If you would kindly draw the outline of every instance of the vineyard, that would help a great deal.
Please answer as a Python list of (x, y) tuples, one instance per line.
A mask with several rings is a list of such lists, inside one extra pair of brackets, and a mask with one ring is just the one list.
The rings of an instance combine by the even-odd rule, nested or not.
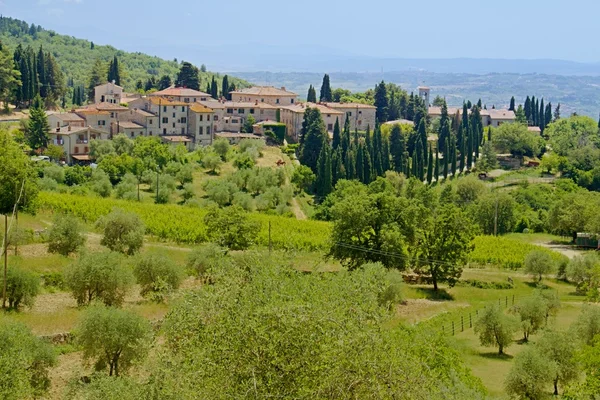
[(470, 262), (483, 265), (495, 265), (509, 269), (518, 269), (523, 267), (523, 263), (528, 253), (535, 250), (539, 250), (547, 252), (552, 256), (555, 261), (560, 262), (566, 260), (565, 256), (546, 248), (512, 239), (500, 237), (488, 236), (477, 236), (474, 241), (475, 248), (470, 257)]
[[(162, 240), (190, 244), (201, 243), (207, 241), (207, 235), (204, 220), (206, 210), (175, 205), (166, 205), (144, 204), (122, 200), (85, 197), (75, 195), (41, 192), (38, 198), (38, 209), (57, 212), (74, 214), (87, 222), (92, 223), (117, 208), (136, 213), (143, 221), (148, 233)], [(328, 248), (328, 244), (331, 228), (329, 223), (317, 221), (303, 221), (285, 217), (255, 213), (250, 213), (250, 219), (261, 223), (261, 228), (258, 238), (258, 245), (267, 246), (269, 242), (269, 221), (271, 225), (271, 239), (273, 247), (277, 249), (314, 250), (322, 250)]]

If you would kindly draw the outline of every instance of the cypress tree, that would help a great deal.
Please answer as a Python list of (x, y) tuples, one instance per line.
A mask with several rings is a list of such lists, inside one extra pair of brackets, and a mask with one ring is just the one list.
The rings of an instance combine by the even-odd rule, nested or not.
[(346, 119), (344, 123), (344, 127), (342, 135), (342, 140), (341, 144), (342, 150), (342, 155), (344, 160), (344, 164), (346, 164), (347, 154), (349, 150), (351, 142), (350, 131), (350, 124), (348, 116), (346, 116)]
[(44, 99), (48, 97), (48, 84), (46, 71), (45, 64), (45, 59), (42, 46), (40, 46), (36, 59), (36, 63), (37, 63), (36, 67), (39, 84), (39, 92), (40, 96)]
[(411, 92), (410, 97), (409, 95), (406, 113), (406, 119), (412, 121), (414, 121), (415, 107), (415, 97), (413, 93)]
[(556, 121), (560, 119), (561, 117), (560, 107), (560, 103), (558, 103), (557, 106), (554, 111), (553, 117), (553, 121)]
[(353, 149), (349, 149), (346, 155), (345, 163), (344, 164), (346, 175), (346, 179), (350, 180), (354, 180), (357, 179), (356, 166), (356, 156), (354, 153)]
[(524, 105), (524, 110), (527, 121), (530, 121), (531, 119), (531, 101), (529, 96), (527, 96)]
[(419, 174), (418, 170), (419, 166), (418, 153), (419, 153), (416, 149), (411, 159), (412, 162), (410, 170), (408, 175), (410, 176), (414, 176), (418, 178), (419, 178)]
[(444, 180), (448, 178), (449, 171), (450, 145), (450, 137), (446, 137), (446, 143), (444, 147), (444, 160), (443, 158), (444, 165), (443, 172)]
[(373, 159), (373, 149), (372, 136), (370, 132), (370, 127), (367, 127), (367, 129), (365, 133), (365, 140), (366, 150), (369, 155), (370, 158)]
[(359, 142), (359, 136), (358, 131), (355, 127), (353, 141), (354, 146), (358, 146)]
[(390, 135), (390, 151), (392, 160), (393, 168), (396, 172), (403, 172), (404, 168), (404, 154), (406, 150), (406, 146), (400, 125), (393, 125)]
[(531, 125), (537, 125), (537, 114), (538, 110), (537, 109), (535, 96), (532, 96), (531, 99), (531, 106), (530, 104), (531, 112), (531, 117), (529, 123)]
[(340, 179), (346, 179), (346, 174), (343, 161), (342, 160), (342, 155), (341, 148), (339, 148), (333, 152), (332, 159), (332, 186), (334, 187)]
[(336, 118), (336, 121), (334, 126), (333, 133), (332, 146), (333, 150), (337, 150), (340, 147), (341, 143), (341, 134), (340, 129), (339, 118)]
[(222, 81), (222, 90), (221, 88), (222, 95), (225, 99), (230, 100), (229, 87), (229, 82), (228, 75), (224, 75)]
[(330, 79), (328, 74), (324, 74), (323, 80), (320, 93), (320, 101), (323, 102), (330, 102), (333, 100), (332, 96), (332, 92), (330, 83)]
[(513, 111), (514, 113), (515, 109), (515, 100), (514, 96), (512, 96), (510, 101), (509, 110), (509, 111)]
[(210, 95), (211, 95), (212, 98), (211, 91), (212, 93), (211, 84), (210, 82), (207, 82), (207, 84), (205, 92)]
[(372, 159), (375, 176), (382, 176), (385, 171), (382, 159), (382, 155), (383, 151), (382, 146), (382, 136), (379, 124), (376, 124), (373, 136), (373, 159)]
[(383, 136), (381, 141), (382, 143), (381, 159), (382, 167), (382, 174), (384, 174), (388, 171), (391, 170), (390, 161), (390, 154), (389, 143), (387, 137), (383, 138)]
[(535, 108), (535, 115), (534, 124), (535, 126), (539, 126), (539, 108), (540, 104), (539, 103), (539, 99), (536, 99), (535, 105), (534, 110)]
[(317, 173), (317, 161), (324, 145), (328, 146), (326, 141), (328, 137), (320, 111), (318, 109), (309, 107), (305, 110), (301, 136), (302, 141), (299, 160), (302, 164), (307, 166), (312, 169), (315, 174)]
[(470, 170), (472, 166), (473, 162), (473, 153), (474, 141), (473, 134), (470, 134), (467, 139), (466, 149), (467, 153), (467, 170)]
[(477, 106), (480, 110), (482, 107), (482, 102), (481, 97), (479, 100), (478, 98)]
[(438, 133), (438, 148), (440, 152), (444, 150), (447, 137), (449, 137), (450, 133), (450, 118), (449, 118), (447, 105), (445, 100), (444, 100), (441, 107), (441, 112), (440, 123)]
[(418, 126), (418, 136), (417, 140), (420, 141), (421, 148), (423, 152), (423, 155), (422, 160), (425, 164), (427, 161), (426, 151), (428, 142), (427, 139), (427, 135), (425, 123), (425, 118), (421, 118), (421, 120)]
[(439, 170), (439, 152), (440, 151), (436, 150), (435, 155), (435, 160), (434, 171), (435, 181), (438, 182), (439, 180), (440, 171)]
[(316, 95), (316, 91), (312, 84), (311, 86), (310, 84), (308, 91), (307, 98), (307, 102), (317, 103)]
[(387, 89), (384, 81), (382, 81), (375, 87), (374, 98), (374, 105), (376, 108), (376, 121), (381, 124), (388, 120), (388, 109), (389, 105), (388, 102)]
[(317, 166), (316, 192), (317, 196), (324, 198), (332, 191), (332, 176), (331, 153), (330, 147), (326, 145), (323, 145), (320, 153), (318, 159)]
[(456, 174), (457, 168), (457, 142), (455, 138), (452, 138), (451, 149), (450, 147), (451, 167), (451, 171), (453, 176), (457, 175)]
[(545, 111), (544, 100), (543, 97), (540, 103), (539, 113), (538, 120), (538, 125), (542, 133), (544, 133), (543, 132), (545, 128)]
[(545, 116), (545, 127), (547, 127), (552, 121), (552, 103), (550, 102), (546, 105)]
[(47, 148), (48, 144), (50, 128), (44, 107), (43, 100), (39, 94), (33, 99), (32, 106), (30, 109), (30, 117), (27, 123), (26, 132), (25, 136), (30, 147), (35, 150)]
[(362, 143), (358, 145), (356, 153), (356, 161), (355, 165), (356, 169), (356, 177), (359, 181), (364, 183), (365, 182), (364, 169), (364, 147)]
[(467, 103), (467, 108), (470, 110), (472, 108), (472, 104), (470, 100), (468, 100)]
[(433, 163), (433, 154), (432, 147), (430, 144), (429, 146), (428, 166), (427, 171), (427, 180), (428, 184), (431, 184), (433, 179), (434, 168)]
[(372, 182), (373, 180), (373, 171), (372, 160), (370, 155), (367, 149), (363, 149), (362, 156), (363, 154), (363, 160), (362, 158), (363, 166), (363, 183), (368, 184)]
[(211, 85), (211, 89), (210, 93), (212, 98), (217, 99), (218, 99), (218, 88), (215, 77), (213, 74)]

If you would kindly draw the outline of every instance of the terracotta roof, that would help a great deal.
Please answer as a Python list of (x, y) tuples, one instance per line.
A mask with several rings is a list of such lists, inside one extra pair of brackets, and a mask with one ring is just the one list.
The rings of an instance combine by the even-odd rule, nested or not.
[[(428, 115), (433, 116), (441, 116), (441, 107), (433, 106), (428, 108)], [(448, 113), (450, 116), (454, 115), (460, 110), (462, 114), (462, 108), (454, 107), (448, 107)]]
[(173, 142), (173, 143), (178, 142), (178, 143), (185, 142), (190, 142), (193, 140), (192, 139), (186, 136), (162, 136), (162, 138), (164, 141)]
[(206, 101), (199, 101), (198, 103), (214, 110), (215, 109), (223, 109), (227, 107), (221, 102), (216, 100), (208, 100)]
[(141, 115), (141, 116), (148, 117), (155, 117), (155, 114), (152, 113), (141, 109), (133, 109), (135, 110), (131, 110), (131, 111)]
[(71, 121), (69, 122), (76, 121), (84, 121), (84, 119), (74, 113), (54, 113), (52, 114), (48, 114), (54, 116), (62, 120), (63, 121)]
[(106, 83), (99, 85), (94, 88), (96, 88), (104, 86), (111, 85), (117, 88), (123, 89), (124, 88), (120, 86), (112, 83), (113, 82), (106, 82)]
[(238, 90), (229, 93), (234, 94), (244, 94), (248, 95), (269, 96), (286, 96), (293, 97), (297, 96), (297, 94), (286, 90), (285, 87), (280, 88), (276, 88), (272, 86), (257, 86), (249, 88)]
[(109, 115), (111, 114), (107, 111), (102, 111), (95, 109), (79, 109), (74, 111), (78, 114), (89, 115)]
[(283, 110), (288, 110), (292, 112), (299, 113), (304, 113), (307, 108), (317, 108), (323, 114), (330, 114), (343, 115), (344, 113), (340, 111), (333, 109), (321, 104), (313, 103), (305, 102), (307, 103), (300, 103), (290, 106), (282, 107)]
[(327, 102), (322, 104), (326, 105), (325, 106), (336, 109), (360, 108), (367, 109), (375, 109), (377, 108), (371, 105), (359, 103), (343, 103)]
[(267, 125), (265, 126), (274, 125), (285, 125), (285, 124), (280, 122), (267, 120), (263, 120), (265, 121), (258, 122), (253, 125), (254, 126), (260, 126)]
[(120, 128), (129, 129), (135, 129), (144, 128), (143, 126), (134, 122), (128, 121), (123, 121), (118, 123)]
[(279, 108), (266, 103), (256, 102), (241, 102), (227, 101), (221, 103), (227, 108), (249, 108), (270, 109), (275, 109)]
[(166, 89), (149, 94), (149, 96), (166, 96), (189, 97), (211, 97), (211, 95), (203, 92), (198, 91), (193, 89), (180, 87), (171, 87)]
[(72, 155), (72, 159), (73, 158), (79, 161), (91, 161), (91, 159), (90, 155)]
[(514, 112), (504, 109), (492, 109), (490, 110), (482, 110), (482, 111), (482, 115), (486, 115), (483, 112), (483, 111), (487, 111), (487, 113), (490, 117), (491, 119), (508, 120), (515, 120), (516, 116)]
[(179, 101), (172, 101), (163, 97), (152, 97), (148, 99), (151, 103), (155, 105), (168, 106), (189, 106), (190, 104), (185, 102)]
[(96, 129), (88, 126), (82, 127), (72, 127), (69, 129), (68, 125), (63, 127), (51, 129), (49, 133), (51, 135), (67, 135), (79, 133), (88, 131), (92, 133), (103, 134), (107, 134), (107, 132), (102, 130)]
[(215, 111), (208, 107), (205, 106), (205, 105), (198, 103), (196, 103), (192, 105), (191, 104), (190, 109), (191, 111), (197, 113), (212, 113)]
[(102, 103), (91, 104), (83, 107), (80, 109), (93, 109), (105, 111), (123, 111), (128, 110), (128, 108), (120, 105), (106, 102), (102, 102)]

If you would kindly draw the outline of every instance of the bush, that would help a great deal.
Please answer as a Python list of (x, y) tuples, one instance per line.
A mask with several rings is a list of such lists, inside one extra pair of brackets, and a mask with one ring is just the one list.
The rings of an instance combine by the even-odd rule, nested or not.
[(133, 282), (133, 277), (129, 268), (124, 265), (122, 255), (112, 252), (97, 253), (85, 254), (76, 262), (67, 267), (64, 276), (64, 280), (66, 285), (80, 306), (88, 304), (97, 299), (101, 301), (108, 306), (120, 306), (123, 302), (125, 296), (129, 290)]
[(182, 187), (186, 184), (192, 183), (193, 181), (193, 172), (194, 170), (192, 165), (190, 164), (184, 164), (177, 173), (176, 176), (177, 182), (178, 180)]
[(42, 283), (45, 288), (56, 288), (61, 290), (65, 288), (64, 277), (62, 273), (56, 272), (51, 273), (43, 274), (41, 276)]
[(55, 164), (52, 164), (44, 168), (43, 173), (44, 178), (48, 178), (52, 179), (58, 183), (62, 185), (65, 181), (65, 172), (63, 168)]
[[(8, 304), (11, 309), (18, 310), (21, 305), (32, 307), (39, 292), (39, 277), (33, 273), (23, 269), (12, 266), (10, 266), (7, 271), (7, 287), (6, 289)], [(3, 275), (1, 281), (2, 287), (4, 284)]]
[(205, 221), (208, 235), (215, 243), (233, 250), (244, 250), (254, 243), (258, 235), (260, 228), (259, 224), (249, 220), (248, 216), (244, 210), (238, 206), (234, 206), (223, 209), (211, 208), (205, 217)]
[(64, 167), (65, 178), (65, 182), (68, 186), (81, 185), (89, 181), (92, 175), (92, 171), (90, 167), (84, 167), (76, 165), (72, 167)]
[(58, 183), (54, 180), (50, 178), (45, 177), (38, 180), (38, 185), (41, 191), (58, 191)]
[[(385, 278), (383, 284), (383, 290), (379, 294), (378, 299), (380, 305), (386, 308), (391, 311), (396, 304), (400, 303), (403, 299), (402, 294), (403, 280), (401, 274), (397, 271), (390, 270), (386, 273)], [(380, 264), (379, 267), (383, 267)], [(364, 269), (367, 266), (363, 266)]]
[(111, 250), (129, 255), (132, 255), (139, 251), (143, 245), (145, 230), (144, 225), (135, 213), (128, 213), (122, 210), (116, 209), (116, 210), (98, 220), (96, 225), (103, 230), (104, 235), (101, 241), (102, 245), (107, 247)]
[(238, 192), (238, 187), (234, 183), (220, 179), (218, 180), (212, 180), (208, 181), (205, 185), (205, 189), (208, 198), (216, 203), (221, 207), (225, 206), (230, 205), (236, 192)]
[(0, 370), (2, 374), (0, 381), (0, 398), (7, 400), (17, 400), (42, 397), (50, 386), (49, 370), (56, 362), (56, 357), (51, 346), (33, 335), (30, 329), (24, 325), (10, 322), (3, 320), (0, 324)]
[(472, 279), (471, 280), (467, 279), (468, 280), (462, 280), (458, 282), (458, 286), (469, 286), (482, 289), (496, 289), (500, 290), (509, 289), (514, 289), (514, 284), (510, 282), (488, 282)]
[(230, 149), (230, 144), (228, 140), (223, 138), (222, 139), (218, 139), (213, 142), (212, 146), (215, 153), (220, 157), (222, 161), (227, 161), (227, 155)]
[(141, 295), (145, 297), (149, 295), (155, 301), (159, 302), (163, 301), (165, 293), (168, 293), (178, 288), (182, 280), (181, 270), (167, 257), (163, 255), (148, 254), (139, 256), (135, 263), (133, 272), (137, 282), (141, 287)]
[(201, 278), (207, 277), (211, 272), (223, 266), (229, 262), (226, 248), (217, 245), (213, 243), (209, 243), (193, 250), (188, 257), (187, 262), (187, 268), (196, 275)]
[(109, 176), (104, 171), (100, 169), (96, 169), (92, 175), (91, 183), (91, 187), (94, 192), (100, 196), (105, 198), (111, 196), (112, 186)]
[(151, 328), (149, 324), (144, 318), (132, 312), (99, 306), (95, 306), (88, 309), (84, 314), (76, 330), (77, 343), (83, 348), (83, 356), (85, 360), (93, 360), (96, 371), (108, 370), (110, 376), (118, 376), (126, 371), (134, 362), (143, 358), (147, 354), (149, 342), (151, 337)]
[(115, 189), (116, 193), (116, 197), (120, 199), (133, 200), (137, 200), (137, 188), (138, 182), (136, 177), (132, 173), (127, 173), (123, 178), (120, 183), (116, 185)]
[(249, 212), (254, 211), (256, 207), (255, 206), (254, 200), (250, 194), (243, 192), (236, 192), (233, 196), (232, 204), (240, 207)]
[(238, 169), (252, 169), (256, 164), (256, 159), (251, 153), (245, 152), (237, 156), (233, 164)]
[(241, 153), (245, 153), (249, 149), (256, 149), (260, 155), (265, 146), (265, 142), (263, 140), (251, 139), (244, 139), (239, 142), (239, 149)]
[(69, 215), (57, 214), (54, 219), (53, 224), (49, 232), (49, 242), (48, 251), (51, 253), (57, 253), (66, 256), (77, 251), (81, 247), (85, 244), (86, 238), (82, 231), (82, 227), (78, 220), (75, 216)]
[(196, 194), (195, 195), (195, 190), (193, 185), (191, 183), (187, 183), (183, 185), (183, 189), (181, 195), (184, 201), (188, 201), (194, 198)]

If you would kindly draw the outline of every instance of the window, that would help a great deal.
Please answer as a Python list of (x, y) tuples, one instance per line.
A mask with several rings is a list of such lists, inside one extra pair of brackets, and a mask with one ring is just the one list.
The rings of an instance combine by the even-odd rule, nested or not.
[(163, 117), (162, 119), (162, 123), (168, 123), (168, 117)]
[(251, 108), (249, 111), (250, 114), (254, 114), (255, 113), (255, 109)]
[(153, 136), (153, 132), (151, 130), (149, 133), (149, 136)]
[(332, 131), (333, 130), (333, 126), (332, 124), (328, 124), (327, 127), (328, 131)]
[(172, 115), (174, 119), (175, 117), (176, 119), (176, 114), (174, 111)]
[(264, 114), (264, 110), (261, 110), (260, 113), (261, 115)]
[(182, 106), (181, 108), (181, 112), (185, 112), (185, 106)]
[(115, 118), (115, 113), (113, 112), (111, 112), (110, 115), (111, 118)]
[(98, 123), (99, 126), (104, 126), (106, 125), (106, 121), (104, 120), (99, 120)]
[(207, 135), (210, 135), (211, 133), (211, 128), (212, 127), (208, 126), (206, 132)]
[(163, 106), (163, 112), (167, 112), (167, 106)]
[(134, 138), (134, 132), (131, 132), (131, 137)]
[(263, 99), (262, 97), (261, 102), (264, 102), (264, 98)]
[(213, 118), (214, 121), (218, 121), (218, 116), (216, 115), (214, 115)]
[(175, 128), (176, 123), (174, 121), (172, 124), (173, 129), (174, 128)]
[(201, 115), (203, 114), (199, 115), (199, 121), (202, 122), (203, 120), (203, 115)]
[(84, 147), (84, 153), (88, 153), (89, 152), (89, 148), (87, 147), (88, 146)]
[(232, 108), (228, 108), (227, 110), (227, 114), (233, 114), (233, 109)]
[(165, 128), (163, 128), (163, 134), (166, 135), (167, 133), (167, 129)]
[(362, 125), (362, 120), (358, 120), (358, 124), (359, 126)]
[(360, 116), (362, 113), (362, 111), (357, 112), (359, 113)]
[(203, 127), (199, 127), (199, 135), (203, 135)]
[(185, 124), (186, 122), (187, 124), (187, 119), (186, 117), (182, 117), (180, 122)]
[(151, 118), (149, 121), (149, 125), (152, 125), (153, 124), (153, 120)]
[(291, 104), (294, 104), (294, 100), (293, 97), (291, 100)]
[(231, 122), (233, 124), (237, 124), (239, 120), (237, 119), (232, 119)]
[(350, 117), (352, 116), (352, 112), (347, 112), (347, 116)]
[(184, 135), (185, 133), (185, 128), (181, 128), (181, 134)]
[(79, 153), (79, 149), (78, 146), (75, 146), (74, 148), (74, 152), (75, 154)]
[(91, 137), (92, 140), (95, 140), (96, 139), (96, 135), (94, 134), (92, 134)]
[(238, 111), (239, 114), (244, 114), (245, 112), (246, 111), (242, 108), (238, 109)]
[(189, 98), (185, 98), (184, 101), (185, 103), (189, 103), (190, 99)]
[(279, 104), (280, 103), (280, 99), (276, 99), (276, 104)]

